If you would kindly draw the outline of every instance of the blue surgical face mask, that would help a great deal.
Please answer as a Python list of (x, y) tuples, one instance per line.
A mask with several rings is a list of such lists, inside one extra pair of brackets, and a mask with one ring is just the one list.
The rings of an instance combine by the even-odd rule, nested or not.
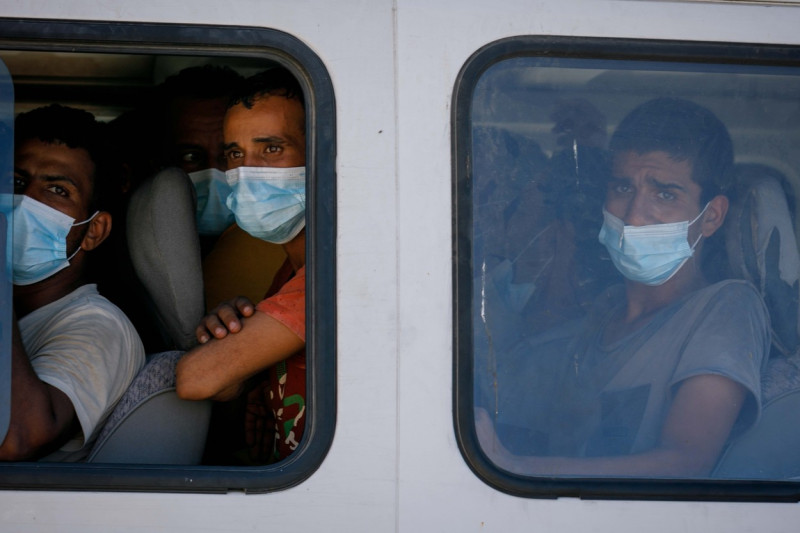
[(536, 261), (538, 269), (532, 279), (518, 282), (514, 281), (516, 265), (521, 257), (547, 232), (552, 230), (552, 226), (548, 226), (531, 236), (525, 245), (521, 247), (514, 257), (502, 261), (494, 267), (491, 274), (500, 297), (507, 307), (517, 313), (522, 313), (524, 309), (536, 291), (538, 279), (548, 268), (552, 261), (552, 256), (543, 262)]
[(29, 285), (46, 279), (69, 266), (69, 261), (80, 251), (80, 246), (67, 258), (66, 239), (72, 227), (88, 223), (96, 216), (97, 211), (87, 220), (75, 224), (73, 218), (28, 196), (15, 194), (12, 218), (13, 230), (12, 258), (13, 262), (13, 284), (18, 285)]
[(241, 167), (226, 171), (228, 183), (233, 189), (227, 201), (227, 206), (235, 215), (237, 224), (254, 237), (277, 244), (284, 244), (295, 238), (305, 226), (305, 167), (278, 168), (274, 167)]
[(604, 222), (599, 235), (599, 241), (605, 245), (616, 268), (629, 280), (652, 286), (660, 285), (671, 279), (693, 254), (696, 246), (702, 236), (701, 233), (691, 246), (688, 241), (688, 228), (701, 217), (707, 208), (708, 204), (699, 215), (691, 221), (641, 226), (624, 225), (623, 221), (603, 209)]
[(536, 282), (525, 282), (515, 283), (513, 280), (514, 274), (512, 262), (507, 259), (501, 262), (492, 269), (491, 275), (497, 294), (504, 305), (509, 309), (518, 314), (522, 312), (530, 299), (536, 291)]
[(190, 173), (189, 177), (193, 184), (197, 195), (196, 221), (199, 234), (217, 236), (234, 223), (235, 217), (225, 203), (232, 190), (227, 182), (225, 173), (215, 168), (210, 168), (196, 172)]

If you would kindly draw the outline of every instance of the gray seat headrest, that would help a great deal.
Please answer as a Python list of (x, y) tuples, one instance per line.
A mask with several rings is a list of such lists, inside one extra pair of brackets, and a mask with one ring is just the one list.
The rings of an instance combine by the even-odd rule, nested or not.
[(799, 312), (800, 304), (800, 258), (794, 228), (792, 211), (787, 200), (785, 178), (777, 171), (763, 165), (741, 164), (737, 166), (737, 178), (735, 200), (731, 205), (725, 229), (726, 247), (732, 276), (750, 281), (759, 289), (769, 310), (772, 327), (773, 350), (788, 356), (796, 353), (800, 344)]
[(131, 258), (135, 272), (147, 291), (163, 330), (177, 349), (188, 350), (196, 344), (194, 331), (205, 312), (200, 246), (195, 219), (195, 194), (190, 179), (182, 170), (168, 167), (143, 182), (131, 196), (127, 216), (127, 238)]

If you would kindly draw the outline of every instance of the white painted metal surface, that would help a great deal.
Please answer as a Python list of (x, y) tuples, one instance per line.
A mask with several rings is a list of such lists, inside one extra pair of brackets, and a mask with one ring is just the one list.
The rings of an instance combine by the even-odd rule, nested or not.
[(452, 421), (452, 339), (450, 106), (456, 75), (473, 52), (496, 39), (525, 34), (800, 44), (800, 8), (734, 4), (607, 0), (509, 0), (490, 2), (455, 0), (355, 0), (327, 1), (201, 0), (166, 2), (159, 0), (75, 0), (68, 2), (1, 0), (0, 11), (4, 17), (159, 22), (256, 26), (280, 29), (301, 39), (323, 60), (332, 78), (337, 103), (338, 249), (338, 421), (333, 445), (320, 470), (294, 489), (263, 495), (213, 495), (43, 492), (10, 491), (0, 494), (0, 531), (173, 531), (550, 531), (797, 531), (800, 509), (797, 504), (535, 500), (511, 497), (487, 486), (468, 469), (456, 445)]

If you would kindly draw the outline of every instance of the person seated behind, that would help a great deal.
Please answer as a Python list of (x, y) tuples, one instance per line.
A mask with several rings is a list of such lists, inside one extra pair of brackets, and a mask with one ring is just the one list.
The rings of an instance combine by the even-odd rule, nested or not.
[(234, 222), (234, 216), (224, 203), (230, 191), (224, 173), (226, 169), (223, 146), (222, 129), (227, 104), (231, 94), (242, 80), (241, 76), (230, 68), (209, 65), (186, 68), (168, 78), (155, 89), (151, 109), (158, 136), (160, 158), (158, 167), (174, 166), (180, 168), (189, 175), (197, 193), (197, 226), (205, 247), (210, 247), (215, 239)]
[[(186, 399), (213, 399), (223, 401), (248, 393), (248, 416), (255, 416), (257, 411), (266, 409), (270, 422), (256, 424), (252, 418), (247, 422), (265, 429), (266, 435), (248, 435), (248, 444), (258, 451), (253, 459), (260, 462), (283, 459), (296, 448), (303, 434), (305, 419), (305, 117), (302, 88), (286, 69), (275, 68), (248, 79), (229, 107), (224, 120), (225, 153), (228, 165), (227, 178), (234, 188), (227, 202), (239, 225), (254, 237), (282, 245), (287, 258), (265, 299), (255, 306), (247, 299), (241, 298), (220, 306), (205, 318), (196, 330), (200, 345), (180, 359), (176, 370), (178, 395)], [(258, 384), (252, 388), (245, 387), (250, 379)]]
[[(601, 207), (608, 174), (606, 119), (593, 105), (583, 100), (560, 101), (551, 116), (557, 149), (547, 160), (537, 144), (519, 135), (484, 127), (475, 128), (473, 145), (483, 147), (473, 155), (473, 178), (477, 192), (476, 203), (486, 203), (484, 191), (492, 191), (494, 198), (488, 209), (477, 206), (473, 214), (473, 225), (480, 230), (473, 237), (474, 294), (481, 296), (473, 302), (475, 354), (486, 354), (491, 361), (490, 352), (502, 353), (524, 337), (547, 331), (565, 320), (583, 316), (594, 299), (618, 274), (608, 260), (601, 260), (605, 249), (587, 228), (595, 228), (602, 219)], [(496, 192), (507, 190), (505, 202)]]
[(704, 245), (722, 227), (728, 208), (727, 190), (733, 163), (732, 143), (724, 125), (708, 110), (685, 100), (659, 99), (640, 105), (622, 121), (611, 140), (612, 174), (607, 188), (600, 239), (626, 282), (601, 293), (586, 319), (578, 323), (575, 336), (565, 342), (555, 342), (556, 335), (519, 348), (509, 359), (514, 361), (498, 377), (501, 398), (496, 405), (476, 409), (477, 433), (482, 448), (500, 468), (525, 475), (708, 476), (728, 439), (754, 423), (760, 414), (760, 372), (770, 346), (768, 311), (753, 285), (737, 279), (708, 284), (698, 261)]
[(163, 165), (177, 166), (189, 175), (197, 194), (196, 220), (203, 253), (203, 274), (207, 309), (212, 309), (222, 302), (241, 295), (255, 300), (262, 297), (286, 257), (281, 246), (251, 236), (235, 223), (234, 215), (226, 205), (226, 200), (231, 191), (224, 174), (227, 167), (223, 147), (223, 121), (230, 95), (242, 81), (242, 77), (230, 68), (210, 65), (204, 65), (185, 69), (167, 79), (156, 89), (157, 115), (163, 121), (160, 142)]
[[(123, 114), (110, 123), (110, 134), (124, 168), (124, 197), (129, 196), (141, 182), (167, 167), (178, 167), (189, 175), (196, 194), (196, 222), (202, 254), (203, 291), (207, 311), (236, 296), (244, 295), (251, 299), (260, 299), (285, 259), (285, 254), (280, 246), (250, 236), (235, 224), (234, 216), (225, 203), (230, 190), (224, 175), (226, 165), (222, 143), (222, 125), (229, 98), (243, 79), (237, 72), (225, 66), (203, 65), (184, 69), (168, 78), (143, 98), (134, 109)], [(144, 286), (138, 279), (131, 261), (125, 227), (127, 208), (126, 202), (114, 216), (117, 229), (106, 246), (93, 259), (92, 275), (101, 293), (125, 311), (139, 331), (148, 354), (175, 348), (174, 341), (164, 332), (160, 321), (153, 316), (153, 304)], [(120, 284), (116, 275), (120, 271), (127, 275), (130, 283)]]
[(13, 226), (13, 315), (11, 415), (8, 432), (0, 448), (1, 460), (30, 460), (75, 461), (85, 458), (102, 423), (144, 364), (144, 349), (134, 328), (122, 312), (98, 293), (95, 285), (86, 283), (85, 272), (87, 256), (107, 238), (111, 229), (111, 216), (104, 209), (104, 189), (109, 186), (101, 128), (89, 112), (53, 105), (18, 115), (15, 127), (15, 152)]

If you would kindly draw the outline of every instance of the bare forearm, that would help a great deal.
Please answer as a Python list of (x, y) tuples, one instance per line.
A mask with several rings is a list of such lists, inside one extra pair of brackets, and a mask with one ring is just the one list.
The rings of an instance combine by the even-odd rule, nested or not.
[(268, 315), (259, 312), (250, 317), (244, 319), (241, 331), (230, 334), (221, 339), (214, 339), (191, 350), (179, 361), (176, 371), (177, 391), (180, 398), (197, 400), (210, 398), (224, 400), (231, 399), (246, 380), (278, 362), (286, 359), (304, 347), (305, 343), (285, 326)]
[(661, 437), (656, 447), (643, 453), (617, 456), (587, 457), (516, 456), (510, 453), (498, 439), (492, 419), (484, 409), (476, 409), (476, 428), (481, 447), (499, 467), (514, 473), (526, 475), (577, 475), (687, 477), (707, 475), (713, 468), (727, 440), (745, 399), (745, 389), (740, 385), (724, 377), (715, 375), (701, 375), (688, 379), (681, 385), (662, 429)]
[(491, 458), (499, 467), (510, 472), (525, 475), (539, 475), (543, 476), (564, 475), (630, 477), (696, 477), (708, 475), (713, 467), (713, 463), (703, 462), (681, 450), (665, 449), (656, 449), (645, 453), (623, 456), (588, 458), (499, 455)]
[(231, 367), (230, 354), (222, 351), (222, 347), (215, 346), (220, 342), (213, 339), (210, 343), (198, 346), (183, 357), (178, 363), (176, 370), (176, 384), (178, 395), (184, 399), (195, 400), (212, 399), (216, 401), (229, 401), (240, 395), (242, 383), (250, 377), (250, 373), (241, 369)]
[(11, 414), (8, 431), (0, 447), (0, 460), (21, 460), (39, 457), (65, 440), (75, 425), (75, 414), (70, 400), (59, 390), (41, 381), (35, 373), (22, 344), (15, 319), (13, 325), (12, 354)]

